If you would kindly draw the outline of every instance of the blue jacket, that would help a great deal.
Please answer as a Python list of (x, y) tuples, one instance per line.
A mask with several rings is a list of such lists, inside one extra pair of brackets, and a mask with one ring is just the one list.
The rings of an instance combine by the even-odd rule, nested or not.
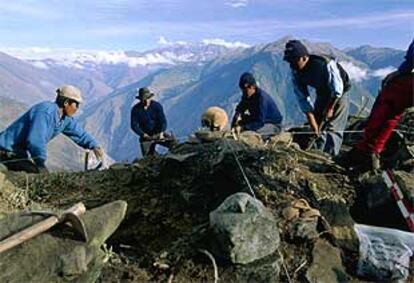
[[(316, 56), (311, 55), (310, 60), (303, 70), (300, 71), (292, 70), (293, 80), (293, 86), (295, 94), (302, 112), (306, 113), (314, 111), (314, 106), (311, 100), (308, 88), (310, 86), (316, 89), (317, 95), (327, 95), (333, 98), (336, 97), (340, 98), (343, 94), (343, 82), (335, 60), (331, 60), (327, 63), (324, 59), (320, 59)], [(325, 100), (329, 102), (329, 99)]]
[(157, 102), (152, 100), (146, 111), (142, 103), (138, 103), (132, 108), (131, 115), (131, 127), (134, 132), (141, 137), (142, 137), (144, 133), (150, 135), (158, 134), (165, 131), (167, 127), (167, 122), (164, 113), (163, 108), (161, 104)]
[(405, 61), (401, 64), (399, 68), (398, 67), (399, 72), (404, 73), (408, 73), (412, 72), (413, 68), (414, 60), (414, 38), (410, 45), (405, 56)]
[(250, 115), (249, 122), (243, 125), (244, 129), (247, 130), (255, 131), (263, 127), (265, 123), (280, 124), (282, 123), (283, 118), (276, 104), (270, 95), (261, 89), (257, 88), (256, 92), (253, 96), (249, 98), (243, 95), (241, 100), (236, 109), (236, 114), (243, 114), (247, 109)]
[(98, 146), (96, 140), (83, 129), (79, 125), (72, 117), (65, 116), (61, 120), (58, 105), (53, 102), (43, 102), (35, 105), (19, 118), (15, 121), (6, 129), (0, 133), (0, 149), (13, 152), (23, 157), (31, 157), (38, 166), (44, 167), (47, 157), (47, 143), (60, 133), (62, 133), (67, 136), (77, 144), (82, 147), (88, 149), (92, 149)]

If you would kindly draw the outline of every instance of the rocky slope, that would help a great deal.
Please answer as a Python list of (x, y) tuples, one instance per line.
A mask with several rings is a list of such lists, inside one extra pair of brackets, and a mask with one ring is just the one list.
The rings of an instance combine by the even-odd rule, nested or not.
[[(9, 189), (2, 190), (0, 211), (4, 212), (20, 208), (37, 206), (63, 208), (82, 200), (89, 209), (117, 199), (123, 199), (129, 204), (125, 219), (108, 243), (113, 249), (108, 263), (103, 269), (98, 282), (214, 282), (215, 264), (220, 281), (237, 282), (360, 282), (376, 278), (372, 275), (363, 277), (358, 272), (360, 243), (353, 227), (356, 222), (397, 228), (407, 230), (404, 220), (387, 192), (373, 196), (373, 188), (383, 188), (381, 178), (374, 175), (352, 176), (328, 157), (317, 152), (303, 152), (288, 137), (278, 138), (265, 145), (261, 143), (253, 136), (238, 142), (231, 139), (220, 139), (207, 143), (183, 143), (166, 156), (140, 160), (133, 164), (119, 164), (106, 171), (79, 173), (60, 173), (40, 175), (7, 174)], [(274, 234), (265, 237), (279, 240), (277, 245), (264, 242), (261, 248), (270, 251), (268, 255), (248, 263), (236, 264), (215, 247), (219, 241), (211, 225), (211, 212), (221, 206), (224, 200), (235, 193), (242, 192), (252, 195), (252, 191), (275, 221)], [(298, 217), (287, 217), (285, 208), (302, 198), (315, 210), (299, 210)], [(252, 239), (262, 230), (257, 228), (255, 220), (238, 232), (238, 239)], [(395, 173), (409, 196), (414, 178), (412, 174), (403, 171)], [(307, 218), (303, 215), (312, 211), (314, 216)], [(377, 203), (367, 202), (367, 199), (378, 199)]]

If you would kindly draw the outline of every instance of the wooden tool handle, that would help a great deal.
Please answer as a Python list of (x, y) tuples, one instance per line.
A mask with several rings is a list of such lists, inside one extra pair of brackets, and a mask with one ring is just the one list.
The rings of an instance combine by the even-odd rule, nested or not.
[(82, 215), (86, 210), (86, 208), (82, 202), (80, 202), (76, 204), (68, 209), (64, 211), (62, 215), (64, 215), (68, 213), (74, 214), (78, 216)]
[[(57, 217), (59, 216), (51, 216), (46, 219), (39, 222), (11, 236), (0, 242), (0, 253), (4, 252), (42, 233), (46, 231), (58, 223), (62, 220)], [(72, 213), (79, 216), (79, 215), (83, 214), (86, 210), (85, 206), (81, 203), (77, 203), (77, 204), (73, 206), (67, 210), (63, 212), (62, 217), (63, 218), (66, 213)]]
[(90, 152), (88, 149), (85, 153), (84, 167), (84, 171), (87, 171), (89, 168), (89, 158)]

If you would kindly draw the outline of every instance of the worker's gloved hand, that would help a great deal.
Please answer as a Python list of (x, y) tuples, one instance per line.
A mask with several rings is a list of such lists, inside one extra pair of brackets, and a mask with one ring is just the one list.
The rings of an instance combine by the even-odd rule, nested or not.
[(93, 151), (97, 159), (97, 160), (102, 161), (104, 160), (104, 155), (105, 155), (104, 151), (101, 147), (97, 147), (93, 149)]
[(162, 132), (158, 134), (157, 137), (158, 139), (163, 140), (165, 137), (164, 133)]

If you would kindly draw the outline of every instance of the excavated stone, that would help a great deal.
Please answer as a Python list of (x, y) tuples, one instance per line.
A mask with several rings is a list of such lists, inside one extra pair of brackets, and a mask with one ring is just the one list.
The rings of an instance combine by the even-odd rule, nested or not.
[(318, 234), (317, 225), (318, 221), (317, 219), (311, 220), (306, 220), (302, 218), (298, 218), (290, 222), (288, 228), (289, 237), (294, 241), (310, 241), (315, 239), (319, 237), (319, 232)]
[(313, 249), (312, 256), (312, 263), (308, 269), (306, 273), (306, 279), (311, 283), (323, 283), (348, 282), (348, 277), (342, 264), (342, 262), (339, 249), (334, 247), (324, 240), (318, 240), (315, 244)]
[(271, 212), (267, 209), (264, 206), (260, 201), (256, 200), (246, 193), (236, 193), (227, 198), (217, 209), (210, 213), (210, 225), (215, 237), (215, 244), (219, 245), (219, 250), (223, 253), (219, 255), (228, 259), (233, 263), (238, 264), (246, 264), (262, 258), (274, 252), (279, 247), (280, 239), (277, 225), (278, 222)]

